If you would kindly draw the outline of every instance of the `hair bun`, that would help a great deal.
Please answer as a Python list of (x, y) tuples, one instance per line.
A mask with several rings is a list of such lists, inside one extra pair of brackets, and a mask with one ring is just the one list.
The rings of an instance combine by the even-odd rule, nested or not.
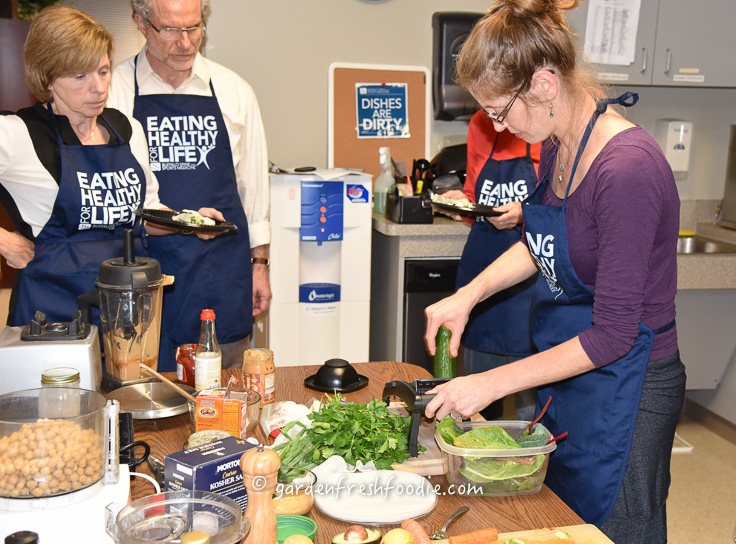
[(497, 0), (496, 4), (490, 7), (487, 12), (492, 13), (498, 10), (504, 9), (509, 11), (513, 16), (521, 18), (525, 17), (542, 18), (550, 17), (555, 20), (559, 21), (562, 17), (562, 12), (566, 10), (571, 10), (577, 8), (580, 4), (580, 0)]

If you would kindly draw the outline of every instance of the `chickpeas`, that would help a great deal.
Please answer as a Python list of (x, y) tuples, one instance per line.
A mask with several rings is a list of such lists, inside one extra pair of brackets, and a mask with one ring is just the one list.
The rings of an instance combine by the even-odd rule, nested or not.
[(82, 488), (97, 482), (102, 476), (103, 468), (103, 439), (91, 429), (82, 429), (75, 421), (40, 419), (35, 423), (22, 425), (21, 429), (8, 436), (0, 438), (0, 496), (15, 497), (40, 497)]

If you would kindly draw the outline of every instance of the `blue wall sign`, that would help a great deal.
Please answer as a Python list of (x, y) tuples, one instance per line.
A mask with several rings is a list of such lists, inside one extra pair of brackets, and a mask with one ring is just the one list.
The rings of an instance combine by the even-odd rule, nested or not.
[(407, 98), (407, 83), (388, 83), (380, 84), (356, 83), (357, 132), (359, 138), (410, 138), (408, 115)]

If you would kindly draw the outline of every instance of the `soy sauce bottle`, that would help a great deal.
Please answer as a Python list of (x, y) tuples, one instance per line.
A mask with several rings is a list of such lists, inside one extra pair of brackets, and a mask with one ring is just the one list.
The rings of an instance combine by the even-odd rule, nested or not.
[(200, 391), (206, 389), (220, 388), (221, 384), (222, 354), (219, 344), (216, 337), (215, 324), (215, 312), (211, 309), (204, 309), (201, 313), (201, 329), (200, 336), (195, 353), (195, 390)]

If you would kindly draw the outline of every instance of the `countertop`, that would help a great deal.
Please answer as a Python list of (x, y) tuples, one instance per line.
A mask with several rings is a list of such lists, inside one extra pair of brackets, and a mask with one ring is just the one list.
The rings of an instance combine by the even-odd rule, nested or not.
[[(546, 486), (535, 494), (499, 497), (464, 496), (442, 476), (431, 476), (430, 482), (438, 494), (437, 506), (419, 521), (426, 529), (435, 530), (460, 506), (469, 506), (471, 510), (452, 524), (450, 534), (459, 534), (494, 525), (500, 531), (513, 531), (552, 526), (576, 525), (584, 522), (569, 507)], [(368, 386), (343, 396), (348, 400), (358, 403), (366, 403), (372, 398), (380, 398), (385, 384), (396, 379), (411, 381), (415, 379), (432, 377), (427, 370), (411, 364), (389, 361), (352, 364), (358, 373), (369, 378)], [(191, 431), (188, 413), (177, 416), (153, 420), (138, 420), (134, 422), (136, 440), (142, 440), (149, 443), (153, 457), (163, 460), (165, 455), (179, 450), (182, 444)], [(306, 404), (314, 398), (321, 398), (321, 394), (304, 387), (304, 379), (317, 371), (320, 366), (302, 366), (282, 367), (276, 366), (276, 399), (293, 401)], [(316, 521), (318, 526), (316, 544), (328, 543), (334, 535), (344, 531), (351, 523), (336, 520), (324, 514), (314, 506), (307, 515)], [(136, 477), (132, 483), (132, 500), (151, 494), (150, 483)], [(241, 370), (222, 370), (223, 384), (233, 375), (240, 378)], [(150, 468), (145, 464), (138, 467), (139, 471), (151, 475)], [(254, 435), (260, 440), (265, 440), (259, 426)], [(392, 524), (382, 527), (383, 533), (399, 524)], [(173, 373), (164, 373), (168, 377), (173, 377)]]
[[(376, 213), (372, 213), (373, 230), (387, 237), (397, 237), (411, 241), (407, 248), (400, 248), (400, 257), (411, 257), (417, 254), (442, 256), (453, 255), (460, 256), (469, 230), (469, 225), (461, 221), (455, 221), (448, 218), (435, 216), (433, 224), (397, 224)], [(678, 255), (678, 290), (723, 289), (736, 289), (736, 253), (732, 254), (706, 254)], [(736, 231), (718, 226), (710, 222), (698, 222), (695, 229), (698, 235), (729, 243), (736, 244)]]

